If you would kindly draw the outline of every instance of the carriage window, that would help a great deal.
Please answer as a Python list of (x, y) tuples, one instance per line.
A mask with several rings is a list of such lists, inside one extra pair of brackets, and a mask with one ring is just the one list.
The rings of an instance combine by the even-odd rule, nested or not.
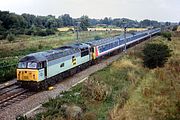
[(27, 68), (37, 68), (37, 63), (32, 62), (28, 62)]
[(87, 55), (89, 55), (89, 50), (86, 50), (81, 52), (81, 57), (83, 57)]
[(19, 62), (18, 64), (18, 68), (26, 68), (27, 63), (25, 62)]

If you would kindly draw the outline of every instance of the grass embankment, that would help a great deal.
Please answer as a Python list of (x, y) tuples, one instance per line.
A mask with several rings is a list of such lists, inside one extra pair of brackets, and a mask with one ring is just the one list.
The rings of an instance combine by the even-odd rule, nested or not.
[[(79, 106), (82, 110), (79, 115), (75, 117), (85, 120), (104, 120), (108, 119), (113, 120), (126, 120), (124, 119), (133, 120), (173, 120), (180, 119), (180, 78), (179, 74), (180, 70), (180, 37), (173, 37), (172, 41), (168, 41), (161, 37), (156, 37), (153, 42), (162, 42), (170, 47), (173, 51), (172, 56), (169, 60), (165, 67), (161, 68), (152, 69), (144, 68), (142, 58), (142, 54), (143, 44), (137, 46), (129, 51), (126, 55), (122, 57), (118, 60), (107, 67), (90, 76), (89, 80), (71, 89), (70, 91), (62, 93), (63, 97), (57, 97), (56, 99), (52, 99), (47, 103), (43, 104), (47, 111), (36, 116), (36, 119), (55, 120), (74, 119), (76, 118), (71, 118), (74, 111), (75, 106)], [(66, 106), (66, 109), (63, 107)]]
[(170, 47), (171, 50), (173, 50), (172, 56), (167, 63), (163, 68), (157, 68), (152, 70), (139, 66), (144, 72), (143, 78), (139, 79), (139, 83), (135, 87), (129, 88), (128, 92), (130, 96), (130, 97), (126, 103), (122, 108), (118, 108), (118, 103), (115, 108), (110, 112), (111, 118), (114, 120), (121, 120), (125, 119), (132, 120), (179, 120), (180, 118), (180, 82), (180, 78), (179, 74), (180, 70), (180, 37), (173, 37), (171, 42), (170, 40), (170, 42), (166, 40), (159, 41), (160, 38), (153, 42), (162, 42)]
[[(22, 56), (32, 53), (40, 51), (48, 50), (54, 48), (58, 47), (65, 44), (76, 42), (76, 33), (68, 32), (59, 32), (55, 35), (43, 37), (33, 36), (20, 35), (22, 36), (17, 36), (15, 41), (11, 42), (11, 43), (6, 40), (4, 40), (0, 41), (0, 83), (11, 79), (16, 77), (15, 76), (16, 72), (15, 71), (16, 65), (18, 61)], [(80, 32), (79, 35), (79, 40), (82, 41), (88, 41), (86, 40), (94, 39), (95, 36), (99, 36), (100, 38), (104, 38), (113, 36), (121, 34), (122, 33), (114, 31), (110, 32), (95, 31), (91, 32), (90, 32), (86, 31), (88, 32)]]

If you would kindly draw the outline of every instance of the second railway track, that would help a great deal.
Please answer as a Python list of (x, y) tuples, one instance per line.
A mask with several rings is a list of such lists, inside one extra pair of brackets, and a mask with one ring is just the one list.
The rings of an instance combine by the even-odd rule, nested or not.
[(34, 94), (34, 92), (30, 92), (29, 90), (25, 89), (24, 89), (20, 87), (14, 83), (15, 84), (12, 84), (5, 86), (1, 88), (0, 89), (0, 109), (2, 109), (8, 107), (8, 106), (13, 104), (14, 103), (20, 102), (22, 100)]

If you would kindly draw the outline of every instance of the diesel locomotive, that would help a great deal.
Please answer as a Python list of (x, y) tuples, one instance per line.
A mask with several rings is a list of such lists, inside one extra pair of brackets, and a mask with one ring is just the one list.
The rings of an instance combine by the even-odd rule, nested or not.
[(46, 51), (34, 53), (25, 56), (21, 59), (20, 60), (17, 67), (17, 81), (22, 87), (39, 90), (40, 89), (47, 89), (49, 85), (53, 85), (59, 81), (64, 79), (65, 77), (70, 76), (84, 69), (93, 64), (98, 60), (105, 56), (115, 52), (119, 52), (124, 50), (125, 45), (125, 41), (126, 43), (127, 48), (139, 43), (140, 42), (160, 32), (160, 28), (154, 28), (156, 29), (147, 30), (139, 32), (136, 32), (132, 34), (127, 33), (126, 37), (126, 41), (123, 35), (118, 36), (110, 38), (103, 39), (97, 40), (91, 40), (87, 42), (68, 45), (63, 46), (58, 48)]

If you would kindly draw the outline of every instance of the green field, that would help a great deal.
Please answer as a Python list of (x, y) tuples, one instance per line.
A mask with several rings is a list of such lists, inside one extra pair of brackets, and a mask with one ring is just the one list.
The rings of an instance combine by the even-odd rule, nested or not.
[[(94, 27), (88, 28), (88, 31), (118, 31), (122, 32), (125, 30), (123, 28), (117, 27), (109, 27), (111, 26), (105, 27), (96, 27), (98, 26)], [(147, 28), (127, 28), (127, 31), (138, 31), (147, 30)], [(58, 30), (63, 32), (68, 31), (71, 29), (74, 30), (74, 28), (72, 27), (65, 27), (63, 28), (58, 28)]]
[(180, 86), (179, 82), (180, 78), (179, 73), (180, 69), (180, 37), (172, 37), (172, 41), (168, 41), (164, 38), (160, 37), (156, 37), (150, 42), (155, 42), (167, 44), (173, 52), (171, 57), (163, 68), (159, 68), (153, 69), (144, 68), (143, 64), (142, 55), (142, 51), (144, 44), (148, 42), (148, 41), (133, 48), (129, 50), (127, 54), (107, 67), (91, 75), (88, 81), (78, 85), (67, 92), (64, 92), (62, 97), (57, 97), (56, 99), (52, 99), (47, 103), (43, 105), (47, 111), (36, 116), (36, 119), (55, 120), (65, 120), (70, 117), (67, 112), (62, 106), (79, 106), (83, 111), (79, 117), (84, 120), (125, 120), (179, 120), (180, 118), (179, 109), (180, 111)]
[[(15, 68), (18, 61), (22, 56), (32, 53), (40, 51), (48, 50), (54, 48), (59, 47), (65, 44), (77, 42), (77, 40), (76, 33), (70, 32), (57, 32), (55, 35), (43, 37), (35, 36), (30, 36), (24, 35), (16, 36), (16, 37), (15, 41), (11, 42), (10, 42), (7, 40), (1, 40), (0, 43), (0, 83), (11, 79), (14, 78), (16, 73)], [(79, 33), (79, 41), (87, 41), (93, 39), (97, 36), (100, 38), (105, 38), (110, 37), (121, 34), (121, 32), (115, 31), (108, 32), (104, 31), (84, 31)]]

